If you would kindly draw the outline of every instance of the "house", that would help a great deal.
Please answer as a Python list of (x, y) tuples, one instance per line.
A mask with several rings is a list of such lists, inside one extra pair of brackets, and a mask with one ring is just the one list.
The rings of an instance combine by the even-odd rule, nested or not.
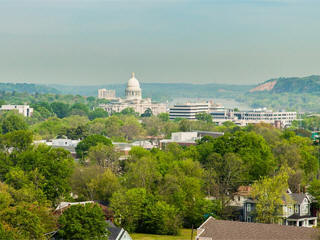
[(108, 225), (108, 227), (107, 228), (110, 233), (109, 237), (108, 235), (108, 240), (132, 240), (132, 239), (127, 231), (122, 228), (116, 227), (111, 221), (107, 221)]
[[(312, 201), (311, 196), (305, 193), (293, 193), (288, 189), (287, 193), (291, 199), (289, 201), (283, 198), (283, 204), (281, 207), (281, 212), (280, 216), (281, 221), (279, 223), (283, 225), (295, 226), (306, 227), (312, 227), (317, 226), (317, 217), (311, 214), (311, 205)], [(255, 222), (255, 200), (249, 199), (245, 201), (243, 210), (244, 216), (244, 221), (249, 222)]]
[(231, 206), (243, 207), (244, 204), (246, 200), (248, 200), (250, 197), (250, 195), (252, 188), (251, 186), (240, 186), (237, 191), (233, 196), (233, 198), (229, 204)]
[(233, 197), (229, 203), (228, 205), (232, 211), (232, 220), (239, 221), (244, 221), (243, 214), (243, 208), (245, 203), (250, 197), (250, 195), (252, 188), (251, 186), (240, 186), (237, 191), (233, 196)]
[(270, 224), (252, 223), (235, 221), (217, 220), (210, 216), (197, 230), (196, 240), (254, 240), (258, 239), (261, 240), (312, 240), (319, 239), (320, 235), (318, 229), (314, 228), (300, 228), (289, 226), (285, 226), (274, 224)]

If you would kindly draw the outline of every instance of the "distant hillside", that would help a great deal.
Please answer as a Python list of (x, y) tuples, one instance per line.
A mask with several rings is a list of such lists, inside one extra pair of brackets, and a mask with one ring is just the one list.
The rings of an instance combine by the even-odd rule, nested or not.
[(265, 82), (250, 90), (249, 92), (253, 93), (254, 92), (264, 91), (268, 91), (272, 93), (301, 93), (320, 94), (320, 76), (312, 75), (314, 76), (309, 76), (301, 78), (296, 77), (288, 78), (283, 78), (271, 79)]
[(44, 93), (42, 94), (51, 93), (57, 94), (60, 92), (56, 89), (45, 85), (36, 84), (22, 83), (0, 83), (0, 89), (1, 91), (10, 92), (25, 92), (30, 94), (37, 93)]
[[(215, 84), (194, 84), (172, 83), (141, 83), (141, 87), (143, 92), (143, 97), (151, 97), (155, 100), (162, 100), (185, 97), (192, 98), (231, 98), (247, 92), (254, 86), (250, 85), (237, 85)], [(97, 90), (100, 88), (115, 89), (117, 97), (123, 97), (126, 85), (127, 84), (115, 84), (111, 85), (82, 86), (75, 86), (51, 85), (62, 93), (67, 94), (78, 94), (88, 96), (97, 96)]]

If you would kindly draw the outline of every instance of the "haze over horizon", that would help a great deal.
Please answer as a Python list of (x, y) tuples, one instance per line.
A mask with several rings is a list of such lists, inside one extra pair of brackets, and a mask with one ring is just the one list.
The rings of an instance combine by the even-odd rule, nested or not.
[(161, 0), (138, 1), (134, 0), (103, 1), (95, 0), (0, 0), (0, 82), (25, 82), (46, 84), (89, 85), (124, 83), (130, 78), (130, 74), (133, 70), (141, 82), (174, 83), (178, 82), (197, 83), (258, 84), (270, 78), (315, 75), (320, 75), (319, 61), (320, 57), (320, 32), (318, 28), (320, 21), (319, 7), (320, 1), (310, 0)]

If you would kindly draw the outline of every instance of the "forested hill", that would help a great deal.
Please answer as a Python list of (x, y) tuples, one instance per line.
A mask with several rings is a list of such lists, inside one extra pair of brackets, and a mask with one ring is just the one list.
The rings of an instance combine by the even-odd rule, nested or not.
[[(254, 86), (250, 85), (236, 85), (218, 84), (214, 83), (210, 84), (195, 84), (173, 83), (143, 83), (142, 81), (141, 86), (143, 93), (143, 97), (151, 97), (155, 100), (165, 100), (169, 99), (185, 97), (192, 98), (229, 98), (234, 97), (247, 92)], [(88, 96), (96, 96), (98, 88), (103, 88), (112, 89), (116, 90), (116, 95), (119, 97), (123, 97), (124, 95), (126, 84), (116, 84), (110, 85), (104, 84), (106, 85), (86, 86), (75, 86), (53, 85), (51, 86), (57, 89), (62, 93), (67, 94), (78, 94)]]
[(274, 93), (301, 93), (320, 94), (320, 76), (314, 75), (313, 76), (309, 76), (300, 78), (296, 77), (271, 79), (265, 82), (250, 90), (250, 92), (268, 91)]
[(45, 85), (36, 84), (24, 83), (0, 83), (0, 91), (11, 92), (20, 92), (24, 93), (25, 92), (30, 94), (39, 93), (44, 93), (42, 94), (48, 93), (52, 93), (56, 94), (60, 92), (56, 89), (52, 87)]

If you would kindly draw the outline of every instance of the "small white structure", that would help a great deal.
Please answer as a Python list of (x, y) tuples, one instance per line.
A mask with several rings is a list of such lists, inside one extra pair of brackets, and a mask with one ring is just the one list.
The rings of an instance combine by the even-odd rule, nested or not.
[(62, 148), (68, 151), (73, 155), (77, 154), (76, 153), (75, 149), (80, 141), (80, 140), (62, 139), (53, 139), (49, 141), (43, 140), (37, 140), (33, 142), (35, 145), (40, 144), (44, 144), (48, 146), (50, 146), (54, 148)]
[(2, 111), (16, 111), (20, 114), (21, 114), (26, 117), (31, 117), (33, 112), (33, 108), (29, 108), (31, 107), (28, 105), (2, 105), (0, 109)]
[(93, 201), (85, 201), (83, 202), (60, 202), (56, 209), (55, 208), (55, 212), (63, 212), (63, 210), (73, 205), (84, 205), (89, 203), (91, 204), (95, 202)]
[(73, 147), (75, 148), (78, 144), (81, 141), (79, 140), (63, 139), (53, 139), (52, 142), (52, 146), (55, 147)]

